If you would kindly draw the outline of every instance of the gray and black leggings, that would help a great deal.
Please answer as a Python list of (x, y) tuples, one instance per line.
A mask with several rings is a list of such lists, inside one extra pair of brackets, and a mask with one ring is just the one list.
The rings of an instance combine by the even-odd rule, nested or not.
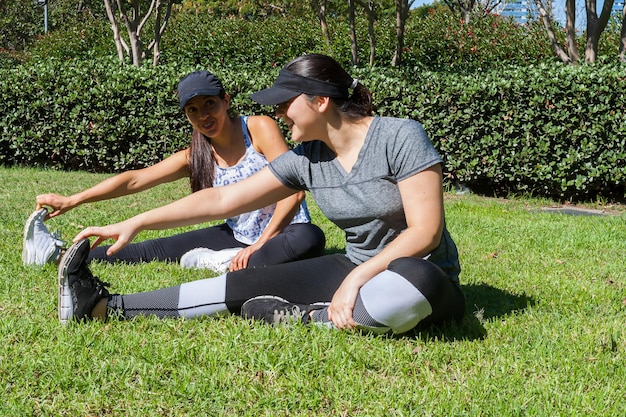
[[(178, 262), (185, 253), (193, 249), (202, 247), (218, 251), (223, 249), (240, 247), (244, 248), (249, 246), (236, 240), (231, 228), (225, 224), (214, 226), (161, 238), (130, 244), (112, 256), (107, 256), (106, 251), (109, 246), (100, 246), (91, 251), (87, 261), (99, 260), (111, 263), (121, 262), (130, 263), (137, 263), (155, 261)], [(263, 267), (323, 255), (325, 245), (325, 236), (321, 229), (312, 223), (295, 223), (289, 225), (278, 235), (268, 241), (256, 252), (249, 259), (248, 268)]]
[[(342, 281), (356, 266), (344, 254), (334, 254), (261, 268), (243, 270), (154, 291), (127, 295), (111, 295), (108, 303), (109, 313), (126, 320), (139, 315), (154, 315), (160, 317), (192, 317), (226, 313), (239, 314), (242, 305), (246, 300), (261, 295), (279, 296), (295, 303), (306, 304), (329, 302)], [(465, 299), (457, 283), (453, 281), (437, 266), (426, 260), (415, 258), (401, 258), (392, 262), (387, 269), (374, 277), (361, 288), (352, 316), (360, 327), (379, 333), (390, 331), (400, 334), (410, 330), (419, 325), (424, 325), (462, 318), (465, 310)], [(313, 321), (329, 324), (326, 309), (314, 311)]]

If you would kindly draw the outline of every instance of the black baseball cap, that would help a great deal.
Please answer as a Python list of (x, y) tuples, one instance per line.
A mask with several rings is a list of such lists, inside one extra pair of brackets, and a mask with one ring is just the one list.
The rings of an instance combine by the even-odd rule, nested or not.
[(250, 95), (251, 99), (262, 105), (275, 105), (283, 103), (292, 99), (301, 94), (317, 95), (322, 96), (345, 99), (349, 97), (348, 87), (335, 84), (299, 75), (282, 68), (274, 84), (269, 88), (257, 92)]
[(224, 91), (221, 81), (213, 74), (207, 71), (198, 71), (186, 75), (179, 83), (177, 89), (177, 94), (180, 104), (180, 109), (182, 110), (187, 102), (192, 98), (196, 96), (215, 96)]

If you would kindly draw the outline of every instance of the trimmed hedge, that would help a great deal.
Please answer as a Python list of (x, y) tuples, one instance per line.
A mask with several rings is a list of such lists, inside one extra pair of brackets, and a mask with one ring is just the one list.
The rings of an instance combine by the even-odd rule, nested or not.
[(173, 81), (180, 75), (172, 68), (162, 67), (158, 69), (127, 67), (121, 69), (117, 61), (54, 61), (24, 65), (13, 69), (0, 71), (3, 87), (0, 93), (0, 162), (7, 165), (22, 164), (51, 167), (61, 169), (113, 172), (151, 164), (184, 144), (186, 126), (176, 106)]
[(527, 193), (562, 200), (586, 200), (604, 197), (613, 200), (624, 200), (624, 186), (626, 182), (626, 88), (623, 66), (567, 66), (545, 64), (477, 74), (444, 76), (436, 73), (422, 73), (415, 79), (410, 73), (395, 80), (388, 77), (381, 83), (373, 85), (379, 103), (379, 114), (410, 117), (421, 121), (444, 158), (446, 175), (455, 182), (463, 183), (480, 192), (498, 195), (513, 193)]
[[(527, 193), (559, 199), (586, 200), (604, 197), (613, 200), (623, 200), (626, 181), (626, 86), (621, 68), (616, 66), (592, 66), (566, 67), (556, 64), (525, 67), (467, 75), (374, 68), (353, 70), (354, 75), (373, 91), (378, 114), (413, 118), (421, 121), (445, 160), (445, 174), (448, 181), (463, 183), (474, 189), (492, 194)], [(116, 172), (148, 165), (188, 145), (189, 127), (179, 108), (175, 94), (176, 83), (184, 74), (202, 67), (213, 71), (221, 78), (231, 96), (234, 110), (242, 114), (271, 113), (271, 109), (258, 107), (248, 98), (249, 94), (272, 83), (279, 68), (249, 65), (233, 69), (216, 64), (201, 66), (164, 65), (156, 68), (122, 67), (113, 59), (85, 61), (53, 61), (0, 70), (0, 164), (44, 166), (59, 169), (78, 169), (99, 172)]]

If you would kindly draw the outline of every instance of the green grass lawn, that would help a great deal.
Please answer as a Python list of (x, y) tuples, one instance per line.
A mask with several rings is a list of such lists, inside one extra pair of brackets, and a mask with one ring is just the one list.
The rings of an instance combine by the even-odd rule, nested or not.
[[(139, 416), (621, 416), (626, 408), (626, 266), (626, 211), (619, 207), (600, 207), (612, 213), (604, 216), (578, 216), (541, 211), (549, 202), (530, 199), (493, 199), (467, 195), (446, 195), (447, 224), (460, 250), (462, 267), (461, 282), (467, 297), (466, 318), (461, 322), (402, 337), (384, 337), (301, 326), (273, 328), (230, 317), (161, 321), (150, 318), (119, 322), (60, 325), (56, 317), (56, 268), (50, 265), (40, 268), (24, 267), (21, 262), (21, 244), (24, 221), (35, 207), (35, 195), (46, 192), (72, 194), (105, 178), (95, 174), (0, 168), (0, 338), (0, 416)], [(142, 194), (81, 207), (48, 222), (49, 229), (59, 229), (68, 241), (83, 227), (118, 221), (186, 194), (189, 186), (181, 182)], [(142, 291), (205, 277), (202, 271), (182, 271), (178, 265), (154, 263), (134, 266), (94, 264), (91, 268), (117, 292)], [(328, 233), (328, 251), (342, 250), (342, 235), (322, 217), (313, 203), (309, 202), (316, 222)], [(175, 231), (143, 232), (137, 239), (166, 235)]]

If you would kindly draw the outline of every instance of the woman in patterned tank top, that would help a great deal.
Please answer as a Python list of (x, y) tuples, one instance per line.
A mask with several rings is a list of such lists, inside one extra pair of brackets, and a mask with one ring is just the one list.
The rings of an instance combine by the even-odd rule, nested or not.
[[(62, 214), (82, 204), (110, 199), (143, 191), (161, 184), (189, 177), (192, 192), (236, 182), (252, 175), (289, 149), (274, 119), (266, 116), (240, 117), (229, 113), (230, 99), (219, 79), (208, 71), (199, 71), (188, 74), (179, 82), (177, 91), (180, 107), (193, 129), (190, 146), (147, 168), (127, 171), (103, 181), (90, 188), (70, 196), (43, 194), (36, 197), (37, 209), (27, 221), (24, 234), (23, 260), (25, 264), (57, 263), (64, 251), (62, 241), (48, 232), (44, 221)], [(233, 271), (251, 267), (262, 267), (321, 255), (324, 251), (325, 239), (323, 232), (311, 222), (302, 191), (269, 206), (228, 219), (223, 223), (167, 237), (136, 243), (113, 255), (107, 254), (108, 246), (98, 247), (90, 252), (89, 260), (133, 263), (154, 261), (179, 262), (185, 268), (210, 268), (221, 272), (227, 269)]]

